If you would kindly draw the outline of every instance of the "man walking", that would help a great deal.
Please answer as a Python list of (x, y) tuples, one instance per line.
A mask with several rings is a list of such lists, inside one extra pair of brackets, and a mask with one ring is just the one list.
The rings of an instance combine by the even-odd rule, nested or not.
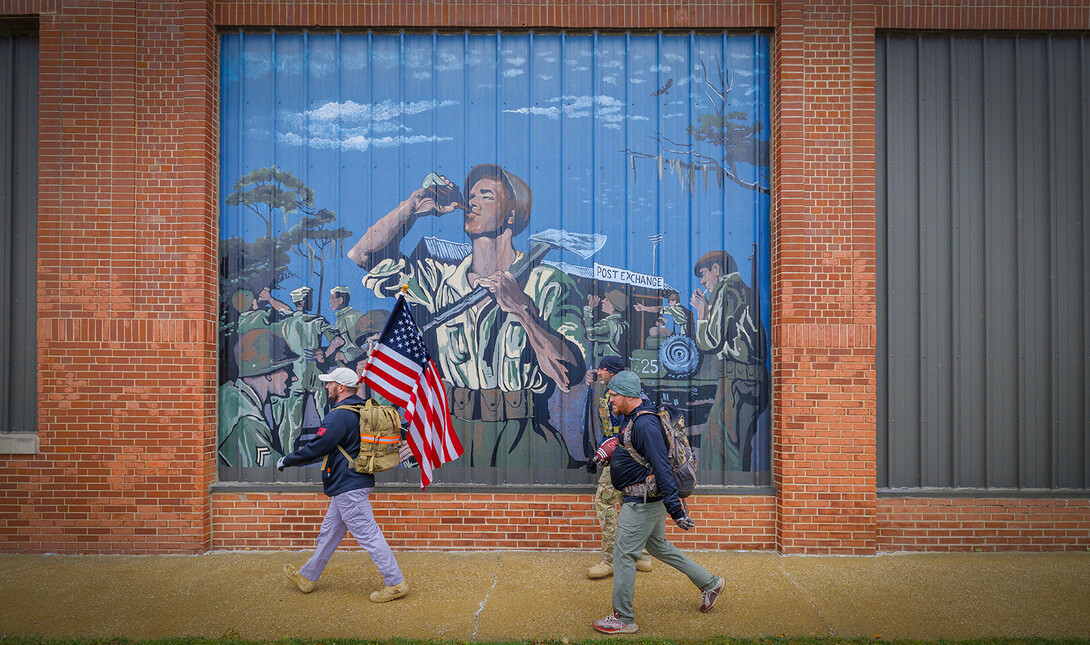
[[(312, 441), (280, 459), (277, 464), (279, 471), (288, 466), (306, 465), (322, 459), (322, 479), (325, 494), (330, 498), (330, 504), (320, 530), (315, 554), (298, 572), (290, 564), (284, 566), (284, 574), (304, 593), (310, 593), (333, 553), (348, 530), (368, 553), (384, 578), (385, 588), (370, 594), (370, 601), (378, 603), (387, 602), (405, 596), (409, 589), (392, 552), (375, 520), (368, 498), (375, 485), (374, 475), (352, 471), (347, 459), (338, 448), (342, 449), (350, 455), (358, 455), (360, 449), (359, 416), (351, 409), (333, 409), (326, 416)], [(329, 400), (334, 406), (362, 405), (365, 401), (356, 394), (361, 377), (348, 368), (338, 367), (318, 377), (325, 385)]]
[[(618, 512), (617, 507), (621, 500), (621, 492), (612, 486), (609, 465), (602, 466), (594, 501), (594, 508), (599, 521), (602, 533), (602, 560), (587, 570), (586, 575), (591, 579), (600, 579), (613, 574), (613, 558)], [(619, 356), (605, 356), (601, 361), (597, 370), (597, 376), (599, 392), (598, 418), (603, 439), (614, 437), (621, 430), (618, 425), (620, 418), (611, 411), (607, 393), (607, 387), (613, 375), (624, 370), (624, 363)], [(651, 571), (651, 558), (645, 554), (636, 563), (637, 571)]]
[(600, 460), (609, 459), (613, 486), (622, 491), (623, 501), (618, 518), (618, 528), (614, 551), (613, 613), (592, 623), (597, 631), (608, 634), (637, 632), (638, 627), (634, 619), (635, 563), (645, 546), (651, 555), (684, 573), (702, 592), (701, 612), (708, 612), (725, 586), (724, 579), (710, 573), (683, 553), (666, 539), (664, 521), (667, 512), (681, 529), (690, 530), (695, 524), (680, 502), (674, 477), (668, 459), (664, 428), (654, 408), (642, 399), (640, 378), (634, 372), (626, 370), (612, 377), (607, 392), (615, 414), (622, 415), (621, 429), (631, 424), (631, 448), (649, 466), (643, 466), (625, 447), (623, 440), (618, 442), (610, 457), (604, 454), (608, 441), (595, 457)]

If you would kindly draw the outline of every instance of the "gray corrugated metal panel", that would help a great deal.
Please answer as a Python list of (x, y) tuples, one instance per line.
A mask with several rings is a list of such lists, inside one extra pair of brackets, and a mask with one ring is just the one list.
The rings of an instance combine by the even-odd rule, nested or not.
[[(1066, 87), (1069, 91), (1053, 92), (1054, 117), (1052, 121), (1054, 156), (1051, 193), (1055, 252), (1052, 257), (1053, 264), (1055, 303), (1052, 383), (1053, 428), (1057, 438), (1052, 447), (1054, 487), (1076, 487), (1084, 485), (1087, 465), (1084, 459), (1085, 428), (1087, 420), (1084, 393), (1087, 382), (1085, 363), (1089, 340), (1085, 331), (1090, 324), (1084, 314), (1087, 289), (1086, 275), (1078, 268), (1085, 266), (1087, 251), (1083, 234), (1088, 224), (1084, 206), (1089, 185), (1083, 182), (1089, 159), (1084, 153), (1088, 133), (1084, 124), (1090, 113), (1085, 107), (1089, 98), (1084, 71), (1090, 68), (1081, 62), (1084, 39), (1080, 46), (1053, 47), (1052, 63), (1055, 73), (1051, 75), (1054, 88)], [(1066, 294), (1082, 294), (1082, 298), (1069, 298)]]
[(36, 432), (36, 426), (36, 270), (37, 94), (37, 42), (36, 37), (6, 34), (0, 37), (0, 86), (11, 88), (0, 97), (0, 240), (0, 291), (5, 299), (0, 330), (0, 432)]
[(920, 485), (931, 486), (951, 481), (950, 457), (952, 453), (951, 349), (951, 277), (953, 270), (951, 254), (951, 201), (950, 65), (929, 65), (932, 60), (950, 60), (949, 40), (924, 39), (920, 41), (917, 71), (919, 138), (919, 188), (920, 358)]
[[(888, 378), (881, 391), (889, 402), (885, 426), (888, 467), (880, 475), (879, 486), (904, 487), (1054, 488), (1087, 486), (1090, 449), (1087, 445), (1087, 382), (1088, 186), (1090, 104), (1086, 37), (902, 36), (883, 36), (879, 85), (885, 111), (879, 113), (880, 154), (879, 182), (887, 184), (886, 198), (879, 201), (879, 221), (885, 228), (885, 282)], [(917, 425), (899, 426), (895, 416), (917, 395), (922, 414)], [(897, 356), (919, 349), (918, 383), (909, 382), (910, 372), (897, 369)], [(918, 268), (904, 263), (914, 249), (920, 254)], [(912, 277), (897, 272), (919, 274), (918, 293), (911, 293)], [(918, 130), (906, 131), (894, 121), (920, 123)], [(918, 196), (900, 195), (916, 182)]]
[(953, 334), (953, 422), (955, 430), (953, 487), (985, 480), (986, 433), (985, 428), (985, 379), (986, 375), (984, 298), (985, 290), (985, 211), (984, 160), (980, 152), (984, 138), (983, 120), (978, 117), (984, 112), (983, 73), (983, 45), (980, 39), (952, 38), (952, 71), (951, 78), (953, 102), (951, 113), (953, 174), (958, 179), (952, 182), (953, 227), (957, 273), (953, 276), (952, 297), (957, 315), (951, 326)]
[[(0, 92), (0, 294), (10, 294), (13, 277), (13, 222), (15, 218), (15, 207), (13, 199), (14, 188), (12, 178), (15, 130), (13, 126), (14, 98), (16, 91)], [(2, 306), (0, 310), (0, 431), (11, 431), (11, 385), (13, 380), (11, 369), (14, 326), (10, 307)], [(14, 36), (0, 36), (0, 87), (14, 88), (16, 50)]]
[(883, 168), (886, 173), (886, 203), (890, 205), (887, 226), (887, 294), (889, 306), (886, 328), (890, 342), (888, 360), (889, 391), (887, 429), (889, 459), (887, 476), (891, 482), (917, 486), (920, 471), (918, 434), (919, 422), (919, 300), (918, 177), (918, 118), (915, 101), (917, 86), (916, 44), (914, 40), (890, 39), (887, 43), (885, 74), (898, 81), (886, 83), (886, 117), (887, 157)]
[(1016, 63), (1014, 77), (1017, 106), (1016, 130), (1019, 243), (1018, 262), (1020, 409), (1020, 450), (1019, 487), (1047, 487), (1049, 463), (1047, 457), (1048, 430), (1050, 423), (1048, 400), (1051, 332), (1050, 315), (1052, 300), (1050, 291), (1049, 258), (1051, 215), (1049, 208), (1049, 101), (1040, 99), (1048, 96), (1048, 65), (1046, 44), (1038, 39), (1014, 39)]
[[(885, 82), (876, 84), (876, 236), (876, 278), (877, 304), (876, 309), (879, 328), (883, 330), (888, 319), (888, 255), (887, 251), (888, 197), (886, 189), (887, 167), (887, 137), (886, 128), (887, 116)], [(889, 350), (888, 334), (878, 333), (876, 347), (876, 384), (879, 394), (876, 398), (877, 431), (876, 436), (876, 477), (881, 486), (888, 481), (889, 428), (888, 424), (889, 410), (887, 393), (889, 386), (888, 362)], [(878, 37), (875, 52), (875, 68), (880, 79), (885, 68), (887, 39)]]
[(1018, 393), (1017, 250), (1016, 175), (1014, 162), (1017, 153), (1012, 134), (1015, 130), (1016, 103), (1013, 91), (1014, 52), (1011, 43), (985, 37), (983, 45), (984, 138), (985, 236), (985, 357), (986, 461), (983, 481), (964, 483), (970, 486), (1018, 487)]
[(21, 403), (11, 407), (12, 415), (10, 429), (19, 432), (37, 432), (36, 307), (37, 177), (38, 89), (38, 43), (36, 37), (18, 35), (15, 75), (15, 109), (12, 122), (16, 133), (13, 172), (15, 216), (13, 231), (13, 266), (17, 267), (11, 285), (14, 338), (11, 367), (12, 373), (11, 391), (13, 400)]
[[(1080, 327), (1084, 330), (1090, 327), (1090, 297), (1086, 294), (1090, 286), (1090, 219), (1087, 215), (1090, 211), (1090, 39), (1083, 37), (1079, 45), (1081, 69), (1080, 82), (1082, 105), (1081, 124), (1082, 122), (1081, 161), (1082, 210), (1083, 215), (1082, 230), (1083, 267), (1082, 272), (1082, 323)], [(1081, 385), (1083, 397), (1081, 426), (1082, 454), (1082, 485), (1090, 490), (1090, 339), (1083, 337), (1083, 369), (1081, 373), (1083, 381)]]

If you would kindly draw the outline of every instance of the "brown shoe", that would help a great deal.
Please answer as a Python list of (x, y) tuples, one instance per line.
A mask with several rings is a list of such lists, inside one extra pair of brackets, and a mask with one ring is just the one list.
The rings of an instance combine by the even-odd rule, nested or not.
[(376, 603), (384, 603), (406, 596), (410, 590), (407, 581), (403, 581), (393, 586), (387, 586), (382, 590), (371, 593), (369, 597), (370, 601)]
[(589, 579), (599, 579), (611, 576), (613, 572), (613, 568), (611, 564), (606, 562), (604, 560), (587, 569), (586, 574)]
[(293, 582), (300, 591), (305, 594), (311, 593), (315, 587), (315, 583), (307, 578), (297, 571), (292, 565), (289, 564), (284, 566), (283, 572), (288, 579)]
[(725, 579), (720, 576), (715, 586), (705, 591), (702, 591), (702, 602), (699, 609), (702, 612), (707, 612), (711, 610), (720, 594), (725, 586)]
[(652, 561), (650, 557), (646, 557), (637, 560), (635, 566), (637, 571), (644, 572), (648, 572), (652, 571)]

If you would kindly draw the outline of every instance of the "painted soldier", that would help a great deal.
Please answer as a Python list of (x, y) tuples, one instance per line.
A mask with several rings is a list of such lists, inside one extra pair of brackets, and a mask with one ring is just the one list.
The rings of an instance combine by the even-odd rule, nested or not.
[[(622, 291), (614, 289), (606, 293), (604, 299), (594, 295), (588, 296), (587, 303), (583, 308), (583, 316), (587, 340), (594, 343), (594, 359), (598, 364), (604, 356), (616, 356), (626, 360), (625, 346), (628, 323), (623, 317), (627, 307), (627, 297)], [(600, 304), (605, 317), (597, 323), (594, 322), (593, 309)]]
[(332, 310), (336, 316), (335, 326), (344, 342), (336, 356), (338, 363), (344, 365), (353, 364), (361, 358), (364, 353), (362, 349), (356, 326), (362, 314), (350, 305), (350, 289), (346, 286), (336, 286), (330, 290), (329, 302)]
[[(344, 342), (337, 330), (324, 317), (309, 312), (312, 306), (312, 288), (304, 286), (289, 292), (295, 308), (294, 312), (285, 303), (270, 297), (269, 301), (276, 310), (291, 314), (281, 322), (280, 332), (292, 350), (298, 357), (295, 364), (295, 374), (298, 380), (293, 382), (288, 397), (274, 407), (274, 417), (278, 425), (278, 431), (281, 442), (287, 452), (294, 450), (294, 442), (302, 434), (308, 399), (313, 401), (315, 421), (321, 419), (328, 411), (328, 401), (326, 391), (318, 376), (322, 373), (320, 364), (324, 362), (327, 354), (333, 354)], [(328, 349), (322, 346), (322, 337), (329, 341)]]
[[(548, 423), (548, 397), (556, 390), (566, 391), (583, 378), (587, 351), (580, 314), (578, 289), (568, 275), (544, 263), (530, 268), (525, 276), (517, 280), (510, 270), (524, 254), (516, 250), (512, 239), (528, 225), (532, 198), (528, 185), (498, 165), (484, 164), (473, 167), (466, 177), (466, 202), (453, 183), (434, 173), (400, 205), (373, 225), (347, 255), (370, 273), (362, 281), (380, 297), (396, 296), (402, 284), (407, 286), (406, 300), (433, 313), (456, 310), (469, 294), (482, 287), (489, 296), (435, 328), (438, 361), (450, 395), (453, 420), (471, 466), (567, 465), (569, 457), (559, 432)], [(411, 260), (396, 253), (402, 237), (421, 217), (446, 215), (458, 209), (464, 210), (464, 229), (471, 242), (471, 252), (459, 263), (433, 258)]]
[(720, 359), (720, 376), (715, 397), (701, 441), (701, 467), (716, 469), (721, 465), (725, 470), (752, 470), (753, 440), (757, 432), (759, 415), (767, 408), (769, 400), (769, 377), (765, 363), (767, 352), (764, 334), (751, 290), (743, 281), (737, 270), (736, 262), (725, 250), (706, 253), (696, 264), (694, 272), (710, 295), (696, 289), (691, 299), (697, 318), (694, 340), (699, 350), (713, 354)]
[(281, 397), (286, 397), (294, 380), (293, 366), (297, 358), (283, 338), (266, 329), (252, 329), (240, 336), (233, 349), (239, 375), (236, 380), (221, 385), (219, 389), (218, 426), (218, 453), (221, 462), (228, 466), (245, 467), (274, 466), (284, 449), (265, 412), (265, 406)]

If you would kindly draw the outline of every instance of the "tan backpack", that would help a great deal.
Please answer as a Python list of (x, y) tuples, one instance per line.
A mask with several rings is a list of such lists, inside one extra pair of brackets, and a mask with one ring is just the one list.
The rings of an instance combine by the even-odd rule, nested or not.
[(355, 472), (371, 474), (392, 469), (400, 463), (401, 418), (396, 407), (377, 404), (374, 400), (368, 399), (363, 405), (337, 405), (334, 410), (347, 409), (357, 413), (359, 417), (360, 451), (358, 456), (352, 457), (338, 444), (338, 449), (349, 462), (349, 468)]

